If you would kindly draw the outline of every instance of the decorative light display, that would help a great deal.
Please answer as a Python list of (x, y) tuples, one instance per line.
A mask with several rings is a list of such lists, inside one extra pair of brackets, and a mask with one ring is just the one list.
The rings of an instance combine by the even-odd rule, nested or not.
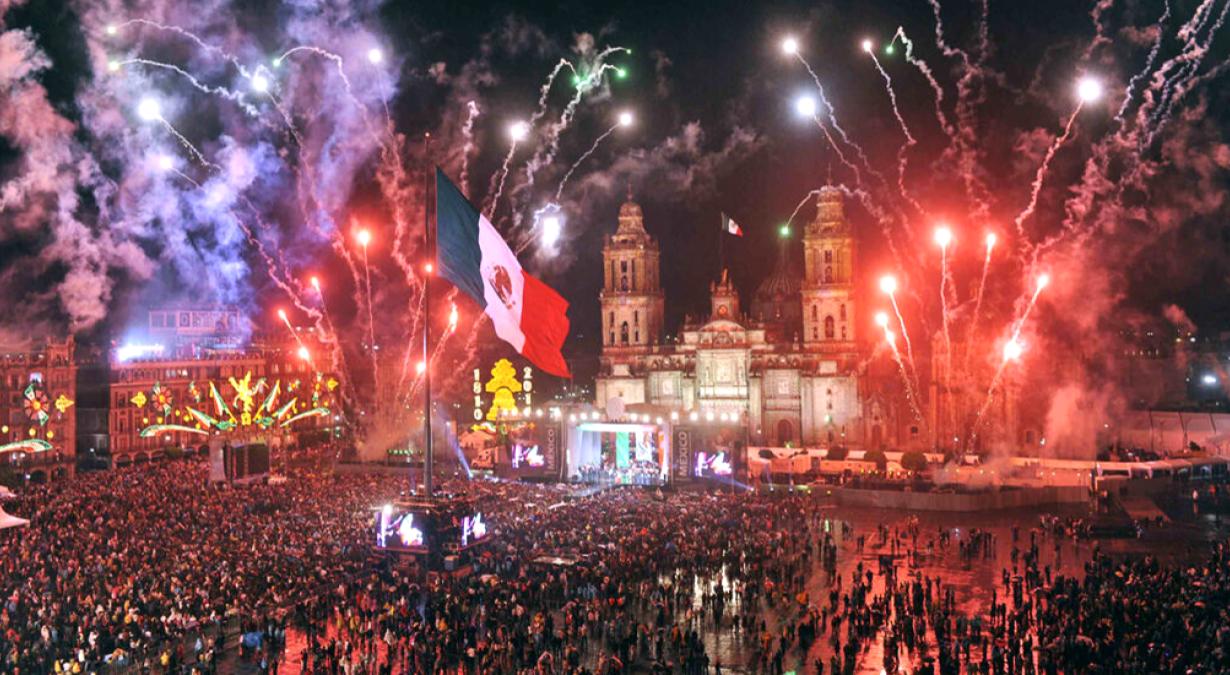
[(25, 388), (24, 395), (23, 408), (28, 419), (32, 422), (36, 422), (41, 426), (45, 426), (50, 418), (50, 399), (39, 382), (32, 382)]
[(509, 359), (499, 359), (491, 370), (492, 379), (488, 381), (485, 387), (486, 392), (493, 394), (492, 404), (486, 415), (486, 421), (496, 421), (501, 415), (514, 414), (518, 409), (514, 394), (522, 391), (522, 383), (516, 379), (516, 371)]
[[(174, 407), (174, 397), (168, 389), (156, 383), (153, 390), (153, 406), (167, 418), (158, 418), (156, 424), (148, 425), (139, 432), (140, 437), (147, 438), (165, 432), (179, 432), (206, 436), (213, 432), (228, 432), (254, 426), (262, 429), (285, 428), (301, 420), (330, 414), (329, 395), (339, 384), (335, 379), (316, 373), (313, 379), (310, 400), (295, 392), (303, 391), (303, 383), (298, 379), (287, 381), (255, 378), (249, 370), (242, 378), (228, 377), (225, 386), (230, 386), (226, 396), (212, 380), (199, 385), (195, 380), (188, 384), (188, 396), (196, 407), (185, 405), (182, 409)], [(140, 408), (149, 401), (141, 391), (130, 400)], [(212, 410), (198, 409), (212, 404)]]

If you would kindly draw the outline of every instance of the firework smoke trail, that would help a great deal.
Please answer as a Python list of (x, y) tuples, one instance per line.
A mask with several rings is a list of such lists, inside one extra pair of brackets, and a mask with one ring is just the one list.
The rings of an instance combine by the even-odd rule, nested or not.
[(1063, 134), (1052, 143), (1037, 170), (1032, 186), (1030, 199), (1025, 209), (1020, 212), (1014, 221), (1017, 232), (1023, 243), (1029, 242), (1023, 225), (1034, 213), (1044, 180), (1050, 164), (1057, 151), (1070, 137), (1075, 121), (1083, 106), (1083, 100), (1076, 107), (1066, 123)]
[(976, 336), (976, 331), (978, 322), (991, 260), (995, 242), (995, 235), (988, 235), (985, 257), (976, 294), (974, 307), (968, 333), (963, 369), (968, 372), (972, 349)]
[(803, 207), (808, 204), (812, 197), (818, 197), (820, 194), (820, 190), (810, 190), (807, 194), (798, 204), (792, 212), (786, 223), (787, 227), (791, 225), (798, 214)]
[(985, 218), (991, 211), (989, 194), (985, 185), (979, 176), (979, 164), (976, 157), (975, 116), (974, 106), (978, 101), (971, 100), (973, 80), (982, 72), (978, 65), (972, 62), (967, 51), (951, 46), (945, 39), (940, 0), (928, 0), (932, 10), (935, 23), (935, 43), (945, 57), (960, 59), (962, 75), (957, 82), (957, 95), (955, 109), (956, 121), (954, 143), (945, 150), (945, 156), (955, 155), (967, 196), (975, 206), (973, 215)]
[(143, 58), (131, 58), (120, 61), (111, 62), (108, 67), (118, 69), (128, 65), (136, 64), (170, 70), (185, 78), (193, 87), (202, 92), (211, 95), (217, 95), (233, 102), (241, 108), (248, 114), (254, 117), (259, 116), (259, 111), (248, 102), (243, 94), (221, 86), (212, 86), (204, 84), (191, 74), (176, 65)]
[[(1178, 39), (1186, 41), (1180, 54), (1164, 62), (1153, 75), (1151, 85), (1145, 92), (1143, 102), (1137, 112), (1137, 126), (1141, 129), (1149, 128), (1148, 116), (1164, 109), (1176, 81), (1182, 79), (1186, 65), (1196, 59), (1202, 59), (1205, 51), (1199, 43), (1197, 36), (1208, 17), (1215, 0), (1205, 0), (1196, 9), (1192, 18), (1177, 31)], [(1153, 140), (1151, 134), (1147, 140), (1139, 140), (1139, 149), (1142, 153)], [(1178, 75), (1171, 77), (1170, 72), (1176, 68), (1180, 69)], [(1155, 116), (1152, 121), (1154, 125), (1158, 120)]]
[(466, 121), (462, 127), (461, 131), (465, 141), (462, 151), (462, 162), (459, 179), (461, 191), (468, 197), (469, 169), (470, 157), (475, 147), (473, 135), (473, 127), (476, 119), (480, 113), (479, 106), (472, 100), (467, 102), (468, 114)]
[(908, 160), (908, 150), (918, 143), (911, 133), (899, 109), (896, 95), (892, 85), (891, 78), (881, 65), (873, 48), (867, 50), (877, 70), (882, 77), (890, 100), (892, 111), (905, 137), (905, 141), (898, 151), (898, 189), (902, 197), (912, 205), (918, 213), (926, 215), (926, 212), (918, 201), (908, 194), (904, 181)]
[(896, 362), (906, 390), (907, 400), (916, 419), (920, 426), (925, 427), (925, 421), (918, 403), (914, 386), (908, 374), (900, 353), (896, 346), (893, 334), (887, 328), (885, 332), (885, 337), (891, 349), (894, 359)]
[[(909, 369), (915, 382), (918, 379), (912, 345), (905, 322), (894, 293), (889, 293), (890, 303), (892, 307), (900, 329), (903, 340), (907, 348), (907, 356), (909, 364)], [(896, 348), (894, 344), (894, 352)]]
[[(1007, 364), (1013, 359), (1005, 353), (988, 388), (987, 395), (976, 416), (969, 439), (971, 444), (975, 440), (983, 418), (993, 401), (996, 389), (1000, 382)], [(1049, 284), (1049, 277), (1045, 274), (1039, 277), (1029, 303), (1019, 319), (1013, 324), (1007, 345), (1019, 345), (1019, 337), (1022, 329), (1036, 303), (1041, 292)]]
[(315, 371), (315, 366), (311, 359), (311, 355), (305, 344), (300, 337), (297, 332), (289, 321), (288, 315), (283, 310), (279, 310), (278, 315), (295, 341), (304, 353), (308, 354), (308, 362)]
[(893, 40), (900, 40), (905, 48), (905, 60), (912, 65), (924, 76), (932, 90), (935, 98), (934, 112), (939, 126), (952, 143), (956, 143), (956, 132), (947, 117), (943, 109), (944, 91), (926, 62), (913, 56), (913, 43), (906, 35), (902, 27), (898, 27)]
[(1209, 30), (1205, 42), (1192, 49), (1190, 61), (1177, 77), (1172, 78), (1162, 96), (1163, 102), (1154, 114), (1154, 126), (1144, 144), (1145, 148), (1151, 147), (1157, 135), (1167, 126), (1174, 108), (1187, 89), (1184, 85), (1193, 80), (1209, 51), (1217, 32), (1222, 28), (1230, 11), (1230, 2), (1226, 2), (1218, 18)]
[[(558, 121), (548, 127), (545, 141), (526, 164), (524, 181), (518, 184), (514, 191), (514, 197), (533, 188), (535, 175), (539, 169), (553, 162), (558, 151), (561, 135), (569, 128), (577, 110), (585, 95), (597, 88), (608, 70), (618, 72), (618, 67), (605, 63), (605, 59), (614, 54), (628, 51), (625, 47), (607, 47), (596, 55), (590, 71), (576, 86), (576, 91), (565, 107)], [(514, 206), (513, 227), (519, 227), (523, 218), (523, 210)], [(561, 68), (557, 64), (556, 71)]]
[[(180, 35), (192, 41), (206, 51), (217, 55), (233, 64), (243, 73), (243, 66), (237, 57), (221, 48), (206, 42), (196, 34), (179, 26), (160, 23), (149, 19), (138, 18), (125, 21), (114, 26), (116, 32), (132, 25), (138, 25), (151, 27), (161, 31), (172, 32)], [(109, 33), (114, 32), (108, 29)]]
[(941, 268), (940, 291), (942, 330), (944, 345), (944, 366), (945, 370), (944, 379), (946, 388), (950, 389), (952, 373), (952, 348), (950, 332), (950, 321), (948, 305), (947, 289), (949, 285), (949, 268), (947, 262), (947, 245), (941, 245)]
[[(852, 141), (840, 125), (835, 112), (835, 108), (828, 99), (823, 86), (817, 74), (801, 53), (796, 51), (793, 56), (802, 64), (813, 79), (820, 100), (826, 111), (826, 115), (833, 127), (837, 131), (843, 142), (856, 152), (866, 170), (871, 174), (876, 176), (884, 183), (883, 176), (872, 167), (867, 156), (862, 147)], [(853, 167), (838, 150), (838, 154), (846, 165)], [(823, 130), (818, 114), (813, 116)], [(830, 144), (837, 150), (836, 145), (830, 136)]]
[(818, 115), (813, 115), (813, 119), (818, 128), (821, 130), (829, 144), (836, 154), (840, 162), (852, 171), (854, 175), (856, 185), (862, 187), (863, 183), (860, 169), (848, 159)]
[(601, 143), (615, 132), (621, 125), (619, 122), (610, 127), (607, 131), (599, 136), (587, 151), (580, 156), (570, 167), (562, 179), (557, 189), (554, 199), (558, 203), (566, 186), (572, 176), (578, 167), (597, 150)]
[(504, 188), (506, 180), (510, 170), (510, 166), (518, 145), (518, 141), (513, 139), (500, 169), (491, 178), (487, 194), (491, 196), (485, 200), (487, 202), (482, 210), (486, 213), (488, 218), (493, 221), (495, 220), (495, 213), (498, 208), (498, 204)]
[(1139, 81), (1149, 74), (1158, 55), (1165, 36), (1165, 25), (1171, 14), (1171, 5), (1170, 0), (1165, 0), (1163, 13), (1156, 25), (1157, 29), (1157, 37), (1152, 46), (1146, 60), (1144, 68), (1129, 80), (1123, 101), (1114, 119), (1116, 123), (1122, 125), (1125, 121), (1124, 117), (1128, 108), (1134, 97), (1134, 91)]
[(167, 120), (159, 115), (156, 121), (160, 122), (197, 161), (204, 167), (217, 170), (219, 167), (211, 162)]
[(379, 372), (376, 342), (374, 334), (374, 318), (371, 277), (367, 248), (364, 244), (363, 249), (363, 265), (366, 282), (366, 299), (369, 327), (369, 349), (373, 371), (373, 390), (378, 393), (380, 389), (379, 384)]
[(558, 75), (566, 68), (570, 69), (575, 75), (576, 71), (572, 63), (562, 57), (549, 74), (546, 80), (540, 89), (540, 96), (538, 100), (537, 107), (529, 122), (531, 126), (540, 120), (546, 114), (548, 98), (554, 82)]
[[(494, 220), (494, 212), (498, 205), (498, 200), (503, 188), (517, 144), (515, 139), (499, 171), (491, 177), (483, 203), (480, 208), (480, 212), (487, 213), (490, 219)], [(541, 88), (537, 108), (526, 125), (531, 129), (546, 114), (549, 94), (558, 75), (566, 68), (570, 69), (575, 73), (575, 67), (566, 59), (562, 59), (553, 67)]]
[(1088, 61), (1092, 55), (1093, 51), (1103, 44), (1111, 44), (1110, 38), (1106, 37), (1106, 28), (1102, 20), (1103, 16), (1113, 5), (1116, 0), (1098, 0), (1097, 4), (1093, 8), (1090, 13), (1090, 17), (1094, 25), (1095, 31), (1095, 37), (1086, 48), (1082, 55), (1078, 60), (1082, 62)]

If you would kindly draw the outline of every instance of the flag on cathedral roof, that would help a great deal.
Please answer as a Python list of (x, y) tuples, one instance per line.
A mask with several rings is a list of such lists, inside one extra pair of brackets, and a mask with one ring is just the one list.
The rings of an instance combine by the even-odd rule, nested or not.
[(487, 218), (471, 205), (438, 166), (436, 176), (437, 262), (442, 275), (476, 301), (493, 322), (497, 335), (542, 370), (561, 377), (570, 377), (568, 367), (561, 350), (570, 326), (567, 316), (568, 302), (553, 289), (524, 271), (513, 252)]
[(722, 212), (721, 217), (721, 223), (722, 231), (734, 236), (743, 237), (743, 230), (737, 223), (726, 214)]

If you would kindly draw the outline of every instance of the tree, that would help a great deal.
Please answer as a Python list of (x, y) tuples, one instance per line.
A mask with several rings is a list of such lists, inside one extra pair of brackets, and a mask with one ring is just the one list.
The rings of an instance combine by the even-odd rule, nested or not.
[(866, 461), (874, 463), (878, 471), (886, 471), (888, 459), (883, 450), (877, 449), (873, 449), (865, 452), (863, 459)]
[(902, 468), (908, 471), (919, 472), (926, 470), (928, 463), (926, 456), (922, 451), (913, 450), (903, 453), (901, 460)]
[(848, 450), (846, 447), (838, 445), (839, 446), (832, 446), (828, 451), (826, 455), (826, 460), (837, 461), (845, 460), (848, 454)]

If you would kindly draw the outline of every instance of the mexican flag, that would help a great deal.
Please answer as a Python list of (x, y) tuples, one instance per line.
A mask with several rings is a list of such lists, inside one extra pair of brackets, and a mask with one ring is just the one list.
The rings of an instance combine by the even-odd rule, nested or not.
[(742, 237), (743, 235), (743, 230), (736, 222), (724, 213), (721, 213), (721, 223), (722, 231), (735, 236)]
[(571, 377), (561, 349), (570, 327), (567, 315), (568, 302), (546, 284), (524, 272), (513, 252), (488, 220), (471, 205), (441, 170), (437, 166), (436, 177), (437, 264), (442, 275), (476, 301), (493, 322), (497, 335), (543, 371), (562, 377)]

